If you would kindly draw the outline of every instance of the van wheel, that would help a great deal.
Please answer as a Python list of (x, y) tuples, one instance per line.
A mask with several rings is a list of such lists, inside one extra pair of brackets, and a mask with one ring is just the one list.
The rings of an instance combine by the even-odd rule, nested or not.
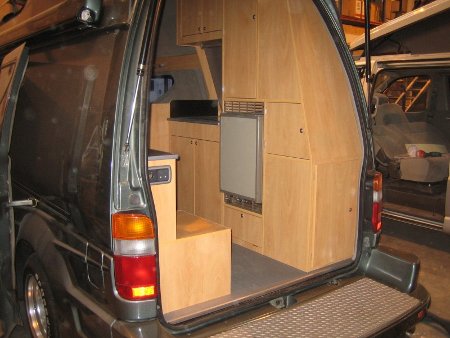
[(38, 259), (36, 254), (32, 254), (28, 259), (25, 265), (24, 274), (24, 284), (23, 293), (25, 301), (25, 309), (30, 330), (33, 337), (38, 338), (42, 337), (46, 338), (51, 337), (57, 337), (56, 306), (47, 277)]

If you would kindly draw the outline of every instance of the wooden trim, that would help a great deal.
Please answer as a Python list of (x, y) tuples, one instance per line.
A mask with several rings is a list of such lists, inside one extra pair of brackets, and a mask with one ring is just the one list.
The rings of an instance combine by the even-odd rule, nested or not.
[(217, 90), (215, 87), (211, 72), (209, 63), (205, 52), (204, 49), (198, 46), (195, 46), (195, 48), (198, 58), (200, 66), (205, 82), (208, 93), (209, 99), (213, 100), (217, 100), (218, 99)]

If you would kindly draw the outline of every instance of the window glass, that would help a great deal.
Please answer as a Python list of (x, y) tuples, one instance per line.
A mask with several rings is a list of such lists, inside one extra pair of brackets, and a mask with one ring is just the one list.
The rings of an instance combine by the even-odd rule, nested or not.
[(415, 76), (411, 76), (399, 78), (394, 81), (384, 90), (384, 94), (388, 96), (389, 102), (399, 104), (406, 113), (411, 112), (418, 112), (426, 110), (427, 104), (428, 93), (431, 83), (430, 77), (426, 75), (419, 75)]

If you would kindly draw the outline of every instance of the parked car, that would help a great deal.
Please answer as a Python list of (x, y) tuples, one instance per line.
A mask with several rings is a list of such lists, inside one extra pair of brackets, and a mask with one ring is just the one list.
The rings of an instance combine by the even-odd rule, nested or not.
[(79, 336), (83, 337), (256, 336), (398, 336), (410, 331), (425, 314), (431, 297), (418, 281), (419, 260), (415, 256), (378, 247), (381, 230), (381, 175), (375, 171), (365, 99), (352, 57), (346, 45), (332, 1), (153, 1), (29, 0), (25, 2), (6, 1), (4, 21), (0, 24), (1, 91), (0, 186), (1, 201), (0, 246), (1, 285), (0, 312), (6, 336), (21, 322), (19, 307), (23, 305), (24, 323), (34, 337)]
[[(376, 165), (377, 169), (383, 173), (384, 181), (383, 193), (384, 201), (384, 216), (390, 218), (450, 233), (450, 187), (449, 181), (450, 117), (450, 46), (446, 37), (450, 34), (450, 25), (447, 18), (450, 13), (450, 1), (439, 0), (424, 6), (406, 15), (373, 29), (371, 35), (372, 47), (371, 54), (373, 81), (371, 96), (374, 104), (373, 119), (373, 131)], [(356, 54), (362, 47), (362, 37), (349, 46)], [(357, 68), (364, 69), (365, 57), (357, 61)]]

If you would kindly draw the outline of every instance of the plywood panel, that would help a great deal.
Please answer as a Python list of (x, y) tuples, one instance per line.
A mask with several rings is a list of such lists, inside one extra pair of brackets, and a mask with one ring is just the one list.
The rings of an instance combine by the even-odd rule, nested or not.
[(195, 214), (200, 217), (219, 223), (221, 222), (221, 210), (222, 196), (219, 183), (219, 143), (215, 142), (200, 140), (195, 140)]
[(232, 236), (233, 240), (244, 241), (253, 245), (261, 249), (263, 246), (263, 231), (262, 218), (230, 206), (225, 206), (224, 211), (224, 225), (232, 229)]
[(277, 103), (266, 103), (266, 110), (264, 127), (265, 137), (265, 151), (269, 153), (306, 159), (310, 158), (308, 130), (306, 123), (302, 106), (299, 104)]
[(170, 103), (163, 103), (159, 104), (153, 103), (150, 108), (150, 121), (149, 144), (151, 149), (154, 149), (169, 152), (170, 148), (170, 140), (169, 123), (167, 120), (170, 116)]
[(359, 183), (361, 170), (359, 160), (336, 163), (329, 163), (315, 166), (316, 185), (315, 212), (313, 254), (313, 264), (314, 268), (318, 268), (353, 257), (356, 245), (356, 236), (358, 220)]
[(193, 139), (175, 136), (171, 136), (171, 152), (180, 156), (176, 166), (177, 178), (177, 210), (182, 210), (194, 214), (194, 192), (195, 186), (194, 177), (195, 160), (194, 143)]
[(298, 74), (295, 70), (297, 66), (294, 50), (290, 47), (293, 45), (293, 34), (290, 23), (289, 9), (286, 0), (258, 0), (258, 67), (258, 98), (269, 100), (281, 100), (291, 102), (300, 102), (300, 95)]
[(310, 269), (311, 256), (310, 247), (311, 232), (309, 225), (311, 203), (310, 199), (311, 173), (310, 161), (268, 154), (265, 160), (263, 221), (264, 219), (264, 254), (270, 257), (305, 271)]
[(176, 240), (176, 172), (175, 159), (170, 160), (163, 160), (149, 161), (148, 164), (149, 168), (153, 167), (170, 165), (172, 172), (172, 179), (170, 183), (164, 184), (151, 185), (151, 190), (155, 207), (158, 226), (158, 239), (161, 241), (172, 240)]
[(204, 219), (182, 211), (177, 211), (176, 216), (176, 238), (179, 239), (208, 233), (216, 231), (223, 230), (224, 226)]
[(316, 163), (331, 162), (337, 160), (342, 160), (362, 158), (362, 145), (353, 98), (348, 78), (334, 42), (313, 2), (288, 0), (290, 12), (290, 18), (294, 35), (294, 51), (298, 65), (293, 71), (298, 71), (302, 95), (302, 102), (305, 113), (311, 148), (311, 157)]
[(257, 0), (251, 0), (244, 1), (240, 0), (226, 0), (224, 4), (224, 17), (223, 50), (224, 55), (223, 64), (223, 98), (235, 97), (242, 98), (256, 98), (257, 64)]
[(175, 121), (169, 121), (171, 135), (174, 135), (199, 139), (212, 141), (219, 142), (220, 136), (220, 129), (218, 125), (214, 125), (194, 123), (183, 122)]
[(163, 313), (166, 313), (229, 294), (231, 290), (231, 234), (229, 229), (221, 230), (161, 243), (159, 250), (160, 280)]
[(180, 32), (180, 36), (184, 37), (185, 36), (193, 35), (201, 33), (202, 5), (202, 0), (177, 0), (177, 17), (178, 25)]
[(202, 10), (203, 18), (203, 32), (207, 32), (222, 31), (223, 21), (223, 0), (203, 0), (203, 6)]

